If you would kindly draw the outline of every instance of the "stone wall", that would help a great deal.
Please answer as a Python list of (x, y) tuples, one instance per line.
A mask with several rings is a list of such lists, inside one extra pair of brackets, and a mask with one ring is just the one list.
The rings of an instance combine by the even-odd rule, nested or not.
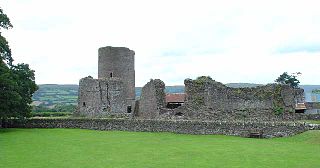
[(320, 120), (320, 113), (314, 114), (299, 113), (298, 113), (296, 114), (295, 115), (295, 120)]
[(181, 108), (182, 113), (184, 111), (188, 118), (199, 119), (211, 119), (232, 120), (247, 119), (267, 121), (277, 119), (281, 120), (288, 119), (292, 119), (294, 114), (296, 101), (303, 101), (303, 89), (294, 89), (286, 85), (268, 84), (270, 85), (260, 86), (253, 88), (234, 88), (228, 87), (207, 77), (202, 77), (196, 80), (186, 79), (185, 82), (186, 101), (185, 106)]
[(151, 80), (142, 88), (141, 95), (139, 102), (139, 109), (137, 113), (137, 117), (139, 118), (150, 119), (154, 119), (159, 118), (160, 112), (161, 109), (165, 107), (165, 91), (164, 93), (165, 86), (164, 82), (159, 79), (154, 79), (156, 80)]
[(121, 119), (29, 119), (23, 122), (19, 122), (18, 120), (10, 120), (7, 126), (10, 128), (76, 128), (100, 130), (134, 131), (145, 132), (169, 132), (191, 134), (213, 134), (230, 135), (248, 137), (252, 133), (260, 132), (264, 138), (281, 137), (294, 135), (310, 129), (320, 129), (320, 125), (310, 125), (302, 123), (282, 122), (222, 122), (188, 121), (182, 120), (178, 121), (172, 120), (143, 120)]
[(111, 114), (127, 113), (127, 106), (131, 105), (127, 100), (125, 95), (123, 82), (118, 78), (98, 79), (94, 79), (90, 77), (86, 77), (81, 79), (79, 83), (78, 109), (74, 114), (75, 116), (92, 117), (102, 117), (107, 116)]

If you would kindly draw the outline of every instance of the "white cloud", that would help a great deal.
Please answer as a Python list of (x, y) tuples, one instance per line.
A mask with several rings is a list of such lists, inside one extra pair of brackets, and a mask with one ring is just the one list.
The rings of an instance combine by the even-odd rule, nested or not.
[(220, 82), (241, 82), (264, 83), (272, 82), (280, 74), (285, 71), (292, 72), (302, 71), (301, 82), (307, 84), (320, 84), (320, 78), (315, 78), (318, 74), (317, 65), (320, 61), (320, 37), (319, 2), (314, 0), (296, 1), (251, 1), (247, 0), (237, 1), (164, 1), (131, 1), (119, 0), (115, 1), (95, 0), (57, 0), (53, 1), (45, 0), (11, 0), (2, 2), (1, 6), (11, 19), (14, 28), (4, 33), (10, 43), (16, 61), (29, 63), (36, 72), (36, 83), (78, 83), (79, 78), (90, 75), (97, 77), (97, 51), (100, 46), (125, 46), (136, 51), (136, 86), (142, 86), (151, 78), (161, 78), (168, 85), (183, 84), (183, 79), (203, 75), (209, 75)]

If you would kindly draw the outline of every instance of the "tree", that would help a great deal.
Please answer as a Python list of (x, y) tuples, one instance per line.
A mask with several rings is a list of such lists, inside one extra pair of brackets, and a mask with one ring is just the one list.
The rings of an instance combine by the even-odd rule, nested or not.
[(30, 116), (31, 111), (32, 95), (37, 89), (37, 85), (35, 83), (34, 71), (30, 69), (28, 64), (21, 64), (13, 65), (13, 59), (11, 55), (11, 50), (7, 41), (6, 38), (1, 35), (1, 30), (12, 28), (10, 21), (6, 14), (5, 15), (0, 7), (0, 121), (5, 120), (9, 118), (18, 118), (22, 119)]
[(285, 84), (295, 88), (298, 87), (298, 86), (300, 82), (297, 78), (298, 75), (302, 75), (301, 74), (300, 72), (294, 73), (291, 75), (290, 75), (286, 72), (285, 72), (279, 76), (275, 81), (276, 82), (280, 84)]
[(1, 61), (0, 62), (0, 118), (1, 120), (6, 119), (13, 116), (16, 116), (17, 111), (13, 108), (11, 107), (16, 107), (20, 101), (21, 100), (21, 96), (19, 94), (16, 90), (18, 86), (14, 78), (14, 76), (12, 72), (6, 65), (6, 64)]
[(17, 64), (19, 65), (14, 65), (12, 68), (12, 73), (13, 71), (14, 78), (17, 84), (16, 90), (15, 91), (19, 94), (21, 98), (18, 105), (14, 107), (16, 114), (17, 115), (13, 117), (23, 118), (24, 117), (31, 117), (30, 113), (32, 110), (32, 108), (30, 104), (32, 103), (32, 95), (38, 88), (36, 84), (35, 85), (35, 80), (34, 71), (30, 69), (28, 64)]
[(2, 36), (1, 33), (3, 29), (8, 29), (13, 27), (11, 23), (9, 18), (8, 18), (6, 14), (4, 14), (2, 9), (0, 7), (0, 57), (1, 61), (6, 61), (11, 67), (13, 60), (11, 54), (11, 50), (5, 37)]

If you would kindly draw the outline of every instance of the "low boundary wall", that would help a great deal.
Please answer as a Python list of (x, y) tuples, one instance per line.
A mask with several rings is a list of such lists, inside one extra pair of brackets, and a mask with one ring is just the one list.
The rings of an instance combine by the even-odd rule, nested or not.
[(5, 124), (7, 128), (75, 128), (99, 130), (133, 131), (142, 132), (168, 132), (188, 134), (213, 134), (230, 135), (248, 137), (252, 134), (257, 133), (261, 133), (261, 137), (266, 138), (290, 136), (312, 129), (319, 129), (320, 125), (316, 125), (300, 123), (286, 122), (218, 122), (179, 120), (180, 121), (170, 120), (144, 120), (122, 119), (28, 119), (23, 121), (15, 120), (10, 120)]

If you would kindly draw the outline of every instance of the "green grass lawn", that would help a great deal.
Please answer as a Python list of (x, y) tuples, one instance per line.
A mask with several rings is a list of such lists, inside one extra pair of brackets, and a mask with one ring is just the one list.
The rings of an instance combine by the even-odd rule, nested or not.
[(255, 168), (260, 167), (320, 168), (320, 131), (309, 131), (293, 137), (269, 139), (253, 139), (237, 137), (217, 135), (191, 135), (164, 133), (102, 131), (71, 129), (0, 129), (0, 168), (38, 168), (45, 168), (50, 167), (59, 168), (63, 167), (68, 168), (87, 168), (124, 167), (122, 168), (135, 167), (141, 168), (148, 167), (159, 167), (163, 168), (172, 167), (188, 167), (192, 168), (205, 167), (251, 167)]
[(312, 124), (320, 124), (320, 120), (303, 120), (300, 122), (304, 122)]

